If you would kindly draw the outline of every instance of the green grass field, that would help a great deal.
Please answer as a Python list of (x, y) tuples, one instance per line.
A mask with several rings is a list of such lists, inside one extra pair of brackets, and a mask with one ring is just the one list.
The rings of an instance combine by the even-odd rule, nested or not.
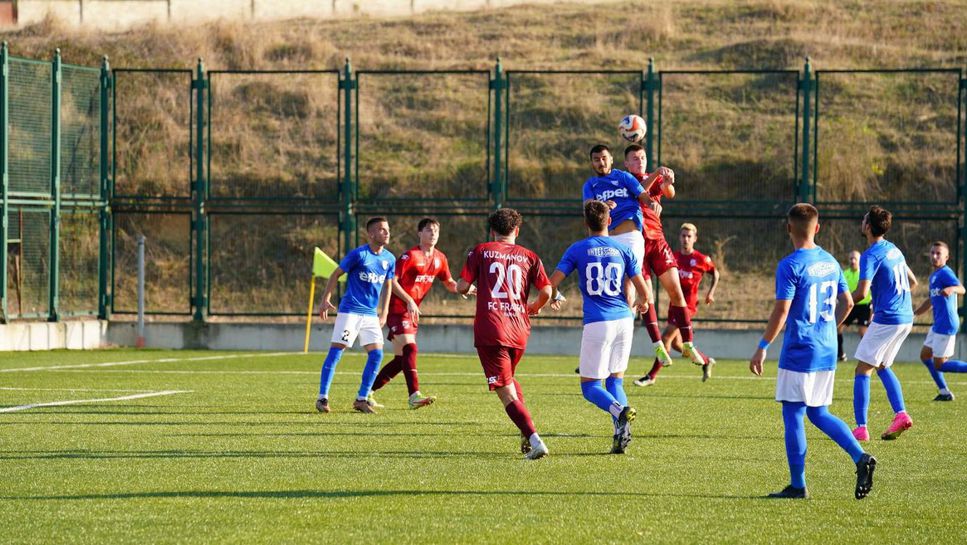
[[(702, 384), (694, 367), (683, 362), (666, 370), (653, 388), (627, 388), (639, 415), (628, 455), (609, 455), (611, 427), (608, 417), (581, 398), (572, 357), (525, 357), (518, 374), (535, 421), (552, 454), (536, 463), (521, 460), (517, 433), (486, 386), (475, 357), (421, 355), (422, 391), (440, 396), (436, 405), (416, 411), (407, 410), (402, 376), (380, 393), (386, 408), (378, 415), (362, 415), (349, 410), (364, 359), (357, 352), (344, 357), (332, 391), (334, 412), (323, 416), (312, 409), (322, 355), (112, 350), (0, 354), (0, 410), (34, 403), (123, 397), (162, 391), (181, 391), (172, 395), (34, 408), (0, 414), (0, 543), (212, 542), (433, 543), (777, 543), (876, 543), (959, 542), (967, 532), (967, 441), (967, 379), (948, 376), (958, 401), (945, 404), (931, 402), (936, 390), (920, 364), (897, 365), (915, 427), (896, 442), (873, 441), (868, 448), (880, 461), (872, 494), (863, 501), (853, 500), (853, 463), (829, 440), (808, 425), (807, 481), (813, 498), (805, 502), (761, 499), (788, 483), (779, 406), (772, 400), (776, 360), (771, 359), (767, 379), (751, 377), (744, 362), (720, 362), (712, 381)], [(851, 365), (841, 369), (833, 412), (851, 422)], [(883, 390), (874, 379), (870, 421), (877, 436), (892, 417)]]

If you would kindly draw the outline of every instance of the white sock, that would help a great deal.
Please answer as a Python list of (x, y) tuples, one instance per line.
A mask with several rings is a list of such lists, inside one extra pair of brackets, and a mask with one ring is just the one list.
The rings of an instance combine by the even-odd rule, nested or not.
[(533, 449), (534, 448), (535, 448), (539, 445), (543, 444), (542, 440), (541, 439), (538, 434), (539, 433), (534, 432), (529, 438), (529, 441)]
[(951, 393), (949, 389), (945, 388), (939, 391), (940, 394), (945, 395), (951, 395)]
[(609, 407), (609, 411), (615, 418), (619, 417), (624, 408), (621, 404), (616, 401)]

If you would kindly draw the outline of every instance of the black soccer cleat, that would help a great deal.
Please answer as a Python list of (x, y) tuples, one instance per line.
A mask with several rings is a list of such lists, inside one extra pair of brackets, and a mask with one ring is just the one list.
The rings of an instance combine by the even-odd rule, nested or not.
[(532, 449), (530, 442), (528, 437), (524, 437), (523, 432), (520, 437), (521, 438), (520, 447), (520, 452), (525, 455), (529, 453)]
[(954, 400), (954, 395), (951, 393), (941, 393), (936, 396), (933, 400), (934, 401), (948, 402)]
[(329, 413), (330, 409), (329, 405), (328, 398), (318, 398), (315, 403), (315, 407), (318, 412), (325, 413)]
[(807, 490), (805, 487), (801, 488), (794, 487), (789, 485), (780, 491), (768, 494), (767, 498), (778, 499), (808, 499), (809, 495)]
[(617, 419), (616, 428), (616, 432), (613, 438), (611, 453), (616, 454), (623, 454), (630, 443), (632, 438), (631, 431), (631, 423), (636, 417), (636, 410), (631, 407), (624, 407)]
[(867, 453), (864, 453), (856, 465), (856, 472), (857, 478), (855, 492), (855, 498), (859, 500), (865, 498), (873, 488), (873, 475), (877, 462), (875, 458)]

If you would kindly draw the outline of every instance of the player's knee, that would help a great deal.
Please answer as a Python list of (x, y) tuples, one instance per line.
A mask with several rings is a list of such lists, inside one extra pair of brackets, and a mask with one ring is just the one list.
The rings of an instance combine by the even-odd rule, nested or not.
[(937, 357), (933, 358), (933, 365), (936, 370), (940, 371), (942, 367), (946, 361), (946, 358), (935, 358)]

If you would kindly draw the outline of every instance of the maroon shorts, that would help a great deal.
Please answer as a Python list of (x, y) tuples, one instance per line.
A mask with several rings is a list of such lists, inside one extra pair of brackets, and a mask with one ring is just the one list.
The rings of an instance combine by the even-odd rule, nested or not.
[(391, 342), (396, 335), (407, 334), (416, 334), (418, 330), (418, 324), (412, 318), (410, 312), (400, 314), (389, 314), (387, 318), (387, 324), (389, 332), (387, 337)]
[(510, 348), (499, 346), (481, 346), (476, 348), (485, 375), (487, 379), (489, 389), (492, 391), (498, 388), (514, 384), (514, 375), (518, 364), (524, 353), (524, 348)]
[(663, 237), (658, 239), (645, 239), (645, 263), (641, 265), (643, 269), (649, 268), (654, 271), (656, 277), (660, 277), (664, 273), (673, 268), (677, 268), (677, 262), (672, 251)]

